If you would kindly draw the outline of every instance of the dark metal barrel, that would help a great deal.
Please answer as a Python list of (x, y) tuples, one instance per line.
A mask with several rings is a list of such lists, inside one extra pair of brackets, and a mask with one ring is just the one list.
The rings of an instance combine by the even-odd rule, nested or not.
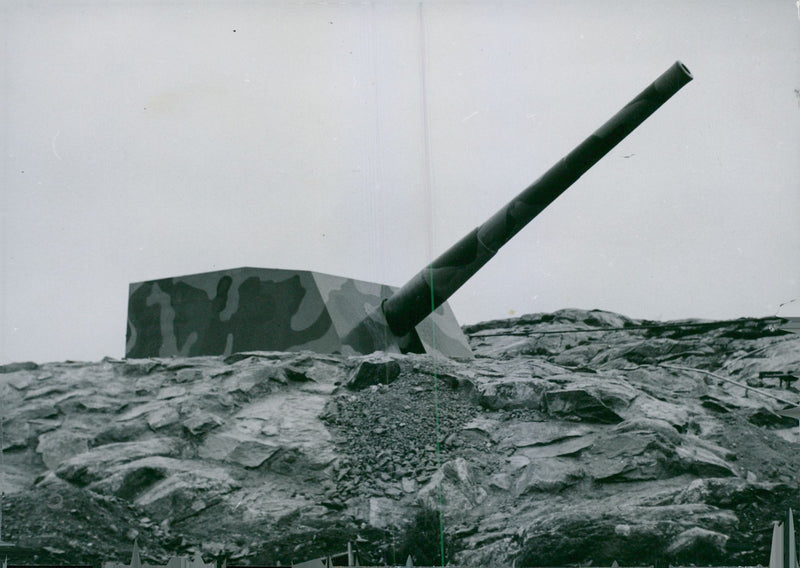
[(472, 231), (416, 275), (383, 303), (383, 311), (390, 329), (396, 336), (403, 336), (446, 300), (490, 259), (509, 240), (599, 160), (681, 88), (692, 79), (692, 74), (679, 60), (583, 142), (483, 224)]

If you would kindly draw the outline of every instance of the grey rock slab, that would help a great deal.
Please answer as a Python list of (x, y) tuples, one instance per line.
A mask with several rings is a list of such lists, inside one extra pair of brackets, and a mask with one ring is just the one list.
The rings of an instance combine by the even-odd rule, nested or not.
[(544, 396), (547, 391), (556, 388), (554, 384), (544, 379), (528, 377), (513, 377), (479, 382), (476, 388), (478, 402), (483, 406), (493, 410), (523, 408), (531, 408), (536, 409), (540, 407)]
[(59, 409), (48, 401), (43, 399), (37, 399), (17, 408), (16, 416), (22, 419), (27, 420), (55, 419), (60, 413)]
[(152, 412), (168, 407), (169, 403), (167, 401), (158, 400), (140, 404), (139, 404), (128, 410), (116, 418), (118, 422), (123, 422), (132, 420), (146, 415)]
[(680, 350), (678, 342), (672, 339), (664, 338), (651, 338), (623, 348), (617, 357), (631, 362), (637, 364), (652, 364), (673, 353)]
[(34, 382), (34, 378), (31, 374), (23, 372), (16, 372), (0, 378), (0, 383), (4, 383), (9, 385), (18, 391), (23, 391), (28, 389)]
[(39, 365), (33, 362), (14, 362), (16, 363), (11, 363), (0, 365), (0, 374), (14, 373), (22, 371), (32, 371), (38, 369)]
[(499, 489), (503, 491), (509, 491), (511, 487), (511, 477), (506, 473), (495, 473), (490, 476), (488, 483), (489, 487)]
[(65, 385), (57, 385), (50, 385), (27, 391), (23, 398), (25, 400), (29, 400), (48, 396), (56, 394), (61, 394), (67, 391), (69, 388)]
[(216, 429), (224, 424), (224, 420), (218, 416), (202, 410), (195, 413), (185, 420), (183, 423), (184, 428), (193, 436), (201, 436), (212, 430)]
[(626, 381), (633, 386), (660, 400), (676, 398), (680, 395), (686, 395), (699, 396), (706, 392), (707, 388), (701, 377), (696, 373), (655, 366), (648, 366), (626, 371), (625, 376)]
[(358, 391), (374, 385), (389, 384), (395, 381), (399, 376), (401, 372), (401, 367), (396, 359), (383, 355), (379, 356), (370, 356), (361, 360), (348, 379), (346, 385), (347, 389)]
[(99, 447), (107, 444), (128, 442), (140, 440), (144, 438), (152, 432), (144, 420), (134, 420), (136, 421), (120, 422), (112, 421), (96, 429), (92, 441), (92, 446)]
[(461, 430), (466, 431), (470, 430), (483, 433), (490, 437), (497, 428), (500, 423), (499, 420), (482, 416), (477, 416), (464, 425)]
[(284, 385), (288, 383), (285, 372), (279, 364), (257, 360), (244, 363), (237, 367), (235, 373), (226, 377), (222, 387), (224, 391), (232, 394), (239, 393), (246, 395), (250, 398), (254, 398), (270, 392), (278, 385)]
[[(176, 370), (175, 377), (175, 381), (179, 383), (190, 383), (203, 380), (203, 372), (201, 369), (191, 368), (181, 368)], [(173, 367), (168, 367), (168, 370), (175, 368)]]
[(476, 478), (475, 467), (464, 459), (459, 457), (444, 464), (433, 475), (430, 480), (418, 493), (418, 500), (433, 509), (437, 508), (440, 502), (443, 507), (452, 514), (470, 512), (486, 498), (487, 494)]
[(676, 452), (674, 444), (664, 437), (654, 432), (633, 431), (620, 433), (613, 432), (597, 440), (591, 451), (587, 454), (586, 469), (589, 476), (598, 481), (638, 481), (659, 479), (663, 477), (670, 477), (675, 474), (671, 465), (675, 460)]
[(458, 431), (451, 433), (445, 443), (454, 446), (483, 446), (494, 441), (493, 434), (501, 422), (497, 420), (481, 416), (478, 416), (466, 424)]
[(569, 418), (581, 421), (604, 423), (618, 423), (624, 419), (608, 406), (595, 394), (585, 389), (575, 388), (568, 389), (554, 390), (546, 393), (544, 399), (547, 412), (551, 416), (563, 418)]
[(529, 460), (535, 460), (543, 458), (549, 458), (561, 456), (570, 456), (575, 455), (591, 447), (594, 443), (594, 436), (591, 435), (574, 438), (570, 438), (560, 441), (544, 445), (528, 446), (517, 449), (513, 456), (518, 456), (523, 457)]
[(677, 448), (677, 454), (684, 469), (699, 476), (708, 477), (721, 477), (736, 476), (736, 471), (732, 466), (720, 457), (708, 449), (698, 446), (681, 446)]
[(736, 477), (727, 477), (723, 478), (705, 478), (693, 479), (676, 493), (672, 500), (676, 504), (704, 503), (708, 501), (715, 502), (725, 502), (734, 504), (751, 503), (754, 490), (766, 493), (774, 490), (777, 484), (750, 481)]
[(584, 388), (596, 396), (605, 404), (617, 412), (622, 412), (629, 408), (631, 404), (639, 395), (639, 391), (632, 386), (619, 372), (609, 372), (601, 371), (595, 374), (588, 374), (584, 373), (580, 374), (581, 382), (573, 381), (571, 385)]
[(262, 439), (258, 439), (236, 430), (209, 434), (198, 451), (200, 458), (230, 462), (249, 468), (255, 468), (261, 465), (278, 451), (280, 446)]
[(681, 443), (682, 437), (672, 424), (667, 421), (662, 419), (643, 417), (634, 417), (617, 424), (612, 431), (621, 433), (626, 432), (648, 432), (657, 433), (662, 436), (672, 444), (677, 445)]
[(658, 399), (654, 397), (642, 393), (633, 401), (628, 411), (624, 413), (627, 418), (639, 417), (663, 421), (681, 428), (685, 427), (689, 420), (689, 412), (684, 404), (678, 404)]
[(306, 376), (311, 380), (321, 385), (330, 384), (342, 383), (347, 379), (347, 374), (342, 367), (341, 362), (330, 362), (316, 361), (311, 368), (306, 371)]
[(637, 456), (652, 450), (667, 453), (675, 453), (674, 446), (667, 440), (652, 432), (620, 432), (615, 429), (596, 440), (591, 452), (592, 455), (599, 455), (611, 459)]
[(667, 548), (666, 553), (674, 555), (682, 554), (687, 555), (708, 554), (711, 549), (719, 553), (724, 553), (726, 544), (729, 539), (727, 535), (699, 527), (692, 527), (692, 528), (682, 532), (674, 538)]
[(125, 376), (147, 375), (157, 368), (161, 367), (161, 363), (147, 359), (128, 359), (123, 362), (121, 366), (117, 367), (120, 373)]
[(413, 478), (407, 477), (403, 477), (401, 480), (401, 487), (404, 492), (409, 493), (415, 493), (418, 489), (417, 481)]
[(281, 519), (290, 521), (298, 517), (302, 511), (315, 502), (299, 490), (297, 483), (289, 483), (278, 475), (260, 477), (258, 484), (251, 486), (244, 486), (239, 489), (224, 496), (224, 502), (228, 509), (230, 518), (240, 519), (244, 523), (257, 522), (269, 522), (278, 523)]
[(531, 459), (525, 456), (521, 455), (513, 455), (508, 457), (506, 461), (507, 463), (505, 470), (512, 475), (527, 467), (531, 460)]
[(156, 392), (160, 388), (164, 381), (163, 376), (157, 375), (159, 376), (147, 376), (138, 378), (133, 384), (134, 386), (134, 391), (136, 395), (141, 396), (147, 395)]
[(188, 471), (196, 467), (192, 462), (163, 456), (150, 456), (128, 462), (116, 464), (110, 467), (104, 472), (104, 476), (88, 485), (90, 490), (105, 494), (118, 496), (127, 499), (133, 499), (159, 481), (178, 471)]
[(114, 443), (96, 447), (86, 452), (74, 456), (62, 463), (55, 472), (59, 477), (80, 486), (90, 483), (104, 477), (107, 470), (112, 466), (149, 456), (159, 455), (166, 456), (175, 456), (180, 454), (182, 445), (181, 441), (171, 438), (154, 438), (146, 440), (131, 442)]
[(143, 509), (157, 522), (170, 518), (188, 517), (201, 512), (219, 503), (222, 496), (239, 488), (240, 484), (229, 476), (225, 470), (218, 468), (210, 468), (196, 461), (191, 470), (175, 472), (165, 479), (159, 482), (135, 499), (134, 503)]
[(781, 429), (773, 430), (773, 433), (777, 436), (788, 442), (795, 444), (800, 444), (800, 429), (797, 425), (793, 427), (788, 429)]
[(328, 464), (337, 456), (330, 433), (319, 417), (322, 413), (329, 397), (325, 395), (298, 392), (293, 391), (275, 393), (245, 407), (232, 418), (237, 424), (250, 425), (249, 431), (256, 426), (268, 442), (284, 449), (302, 453), (309, 462), (317, 467), (322, 467)]
[(553, 457), (540, 459), (531, 462), (515, 485), (515, 493), (517, 497), (539, 492), (556, 492), (576, 483), (583, 478), (585, 474), (579, 461), (574, 459)]
[(553, 421), (545, 422), (516, 422), (506, 426), (496, 436), (502, 440), (502, 446), (519, 448), (549, 444), (570, 438), (582, 437), (596, 430), (586, 426)]
[(580, 345), (561, 352), (552, 358), (552, 362), (562, 366), (573, 367), (577, 367), (587, 365), (597, 354), (603, 350), (603, 346), (594, 344)]
[(186, 387), (174, 385), (176, 386), (168, 386), (163, 388), (159, 390), (157, 397), (160, 400), (164, 400), (172, 398), (180, 397), (186, 395), (187, 391)]
[(61, 463), (73, 457), (84, 453), (88, 451), (88, 436), (84, 433), (79, 433), (68, 431), (56, 430), (40, 435), (38, 441), (36, 451), (41, 454), (44, 464), (51, 470), (55, 471)]
[(382, 497), (370, 497), (368, 503), (369, 510), (368, 517), (368, 522), (373, 527), (385, 529), (402, 527), (406, 524), (408, 516), (407, 508), (398, 504), (395, 500)]
[(30, 489), (34, 483), (34, 479), (31, 475), (30, 469), (25, 464), (9, 463), (7, 462), (3, 464), (3, 468), (0, 472), (0, 494), (4, 494), (7, 496), (13, 495)]
[(165, 406), (147, 414), (147, 422), (150, 428), (155, 431), (176, 424), (180, 419), (179, 411), (172, 406)]
[(115, 413), (121, 408), (123, 403), (121, 401), (102, 395), (93, 394), (82, 398), (76, 403), (79, 407), (89, 412), (106, 413)]
[(709, 451), (724, 461), (737, 459), (735, 453), (721, 446), (710, 441), (691, 434), (688, 434), (683, 437), (683, 446), (696, 445)]
[(227, 490), (238, 485), (224, 468), (218, 467), (196, 460), (183, 460), (160, 456), (152, 456), (108, 468), (106, 477), (89, 485), (89, 489), (106, 494), (111, 494), (127, 499), (148, 498), (148, 494), (162, 481), (171, 477), (181, 476), (185, 479), (194, 479), (198, 482), (194, 490), (205, 491), (211, 486), (216, 488), (221, 484)]

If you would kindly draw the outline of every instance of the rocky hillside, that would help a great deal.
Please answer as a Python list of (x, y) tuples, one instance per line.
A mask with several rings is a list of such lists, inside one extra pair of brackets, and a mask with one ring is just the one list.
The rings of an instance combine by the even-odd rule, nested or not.
[[(786, 404), (724, 380), (759, 387), (759, 371), (800, 372), (800, 337), (773, 329), (767, 320), (644, 322), (601, 311), (564, 310), (466, 327), (476, 359), (456, 362), (424, 355), (331, 356), (308, 353), (241, 353), (225, 358), (107, 360), (97, 363), (25, 363), (0, 366), (0, 395), (4, 434), (0, 489), (5, 492), (3, 539), (19, 544), (9, 561), (78, 563), (125, 558), (136, 537), (147, 560), (164, 561), (169, 554), (197, 551), (237, 564), (286, 564), (344, 550), (348, 540), (357, 544), (363, 564), (402, 563), (410, 551), (420, 563), (440, 564), (435, 510), (442, 509), (447, 561), (466, 566), (550, 566), (570, 563), (625, 564), (679, 563), (749, 565), (768, 562), (772, 523), (790, 506), (800, 510), (800, 438), (797, 421), (774, 414)], [(788, 402), (800, 402), (797, 387), (781, 388), (776, 379), (767, 379), (760, 391)]]

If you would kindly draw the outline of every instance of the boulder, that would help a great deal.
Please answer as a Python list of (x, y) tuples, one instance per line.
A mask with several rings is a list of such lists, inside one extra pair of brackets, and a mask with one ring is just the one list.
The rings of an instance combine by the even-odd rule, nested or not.
[(407, 521), (408, 513), (405, 507), (399, 507), (397, 502), (391, 499), (380, 497), (371, 497), (368, 502), (369, 509), (368, 520), (370, 526), (381, 529), (386, 529), (403, 527)]
[(497, 420), (479, 416), (464, 425), (459, 432), (454, 434), (461, 445), (479, 445), (488, 443), (493, 440), (493, 434), (499, 426), (499, 422)]
[(585, 389), (572, 389), (553, 390), (545, 393), (544, 400), (547, 413), (552, 416), (572, 420), (603, 423), (616, 423), (621, 422), (623, 418), (603, 402), (599, 397)]
[(152, 456), (123, 464), (119, 464), (109, 469), (106, 477), (89, 485), (88, 489), (103, 494), (112, 495), (147, 506), (147, 512), (162, 519), (168, 516), (180, 517), (182, 511), (174, 510), (168, 514), (164, 510), (168, 496), (180, 492), (179, 498), (184, 504), (191, 503), (188, 509), (197, 508), (197, 499), (208, 501), (209, 495), (217, 496), (231, 491), (240, 485), (233, 480), (225, 469), (194, 460), (182, 460), (159, 456)]
[(592, 344), (579, 345), (563, 351), (559, 353), (550, 360), (554, 363), (568, 367), (582, 367), (588, 365), (590, 361), (598, 355), (603, 349), (602, 345)]
[(646, 394), (642, 393), (633, 401), (627, 413), (625, 412), (626, 417), (636, 418), (641, 417), (667, 423), (673, 427), (684, 429), (689, 421), (689, 414), (685, 406), (665, 401)]
[(148, 414), (147, 418), (147, 422), (150, 428), (154, 431), (176, 424), (180, 420), (180, 416), (177, 410), (171, 406), (164, 406)]
[(255, 468), (260, 466), (278, 451), (279, 446), (262, 439), (258, 439), (238, 431), (228, 431), (208, 435), (198, 451), (199, 457), (206, 459), (231, 462), (247, 468)]
[(668, 546), (666, 552), (674, 557), (692, 559), (696, 561), (713, 560), (715, 554), (723, 554), (729, 537), (721, 533), (709, 530), (699, 527), (693, 527), (677, 535)]
[(554, 457), (550, 458), (535, 459), (526, 467), (524, 472), (515, 485), (515, 496), (520, 497), (539, 492), (557, 492), (579, 481), (586, 475), (579, 461), (571, 458)]
[(25, 391), (34, 383), (34, 376), (30, 373), (15, 373), (3, 378), (3, 382), (9, 385), (18, 391)]
[(32, 371), (38, 369), (39, 365), (34, 362), (27, 361), (29, 362), (18, 362), (5, 364), (0, 366), (0, 374), (14, 373), (20, 371)]
[(677, 447), (677, 456), (682, 468), (686, 471), (702, 477), (727, 477), (736, 475), (734, 468), (722, 458), (706, 448), (701, 447), (697, 445), (683, 446)]
[(347, 380), (346, 387), (351, 390), (358, 391), (373, 385), (384, 384), (389, 384), (395, 381), (399, 376), (401, 372), (400, 364), (394, 359), (386, 356), (371, 356), (360, 361), (355, 369)]
[(663, 338), (651, 338), (624, 349), (618, 356), (632, 363), (639, 364), (652, 364), (673, 353), (676, 349), (677, 343), (675, 340)]
[(473, 466), (464, 459), (459, 457), (444, 464), (433, 475), (430, 480), (418, 493), (418, 500), (431, 509), (438, 509), (441, 504), (449, 514), (464, 514), (470, 512), (486, 498), (487, 494), (475, 478), (475, 472)]
[(202, 370), (194, 368), (182, 368), (170, 367), (176, 371), (175, 376), (175, 381), (179, 383), (183, 383), (201, 381), (203, 378), (203, 374)]
[(39, 437), (36, 451), (41, 454), (44, 463), (48, 469), (54, 471), (65, 461), (88, 451), (88, 439), (86, 434), (59, 430), (44, 433)]
[(521, 408), (529, 408), (538, 409), (541, 405), (545, 393), (556, 387), (548, 381), (543, 379), (527, 377), (510, 377), (504, 379), (482, 382), (477, 385), (477, 400), (483, 407), (493, 410)]
[(155, 484), (135, 499), (134, 503), (146, 511), (157, 523), (169, 518), (175, 522), (196, 515), (213, 506), (218, 504), (223, 496), (239, 488), (240, 484), (228, 475), (224, 469), (209, 467), (200, 462), (194, 461), (186, 469), (172, 472), (169, 476)]
[(748, 417), (748, 421), (754, 425), (766, 427), (772, 429), (790, 428), (798, 426), (798, 419), (779, 415), (767, 408), (762, 407), (752, 412)]
[(221, 426), (224, 422), (221, 418), (209, 412), (203, 411), (202, 410), (196, 412), (182, 423), (184, 428), (191, 436), (202, 436), (212, 430)]
[(61, 463), (56, 472), (57, 476), (79, 486), (83, 486), (103, 478), (109, 468), (119, 464), (125, 463), (149, 456), (176, 456), (180, 454), (182, 444), (177, 440), (170, 438), (154, 438), (146, 440), (133, 442), (114, 443), (96, 447), (89, 451), (76, 455)]
[(251, 400), (269, 393), (278, 385), (287, 385), (287, 378), (283, 368), (272, 362), (266, 362), (259, 360), (247, 360), (238, 365), (236, 372), (226, 377), (223, 384), (224, 391), (236, 397)]
[(663, 478), (673, 476), (671, 464), (675, 460), (676, 450), (670, 441), (653, 432), (621, 432), (614, 431), (596, 441), (587, 457), (586, 469), (589, 475), (597, 481), (603, 482), (616, 481), (643, 481)]
[(628, 419), (618, 424), (614, 428), (614, 432), (648, 432), (657, 433), (665, 438), (670, 444), (677, 445), (681, 444), (681, 435), (677, 429), (671, 424), (665, 420), (654, 418), (642, 417), (644, 418), (634, 418)]
[(147, 375), (162, 366), (161, 364), (156, 361), (145, 359), (127, 359), (114, 367), (124, 376), (136, 376)]
[[(318, 470), (325, 468), (338, 455), (330, 432), (320, 418), (329, 399), (328, 395), (291, 391), (272, 394), (246, 406), (233, 416), (236, 428), (264, 440), (268, 444), (280, 447), (282, 451), (281, 456), (274, 456), (282, 464), (281, 471), (285, 470), (283, 466), (289, 466), (291, 470), (296, 462), (301, 471), (307, 468)], [(270, 468), (279, 464), (270, 461)]]
[(160, 456), (151, 456), (125, 463), (118, 464), (109, 468), (103, 478), (91, 483), (88, 488), (99, 493), (116, 496), (125, 499), (132, 500), (153, 485), (176, 471), (180, 471), (188, 469), (182, 460)]

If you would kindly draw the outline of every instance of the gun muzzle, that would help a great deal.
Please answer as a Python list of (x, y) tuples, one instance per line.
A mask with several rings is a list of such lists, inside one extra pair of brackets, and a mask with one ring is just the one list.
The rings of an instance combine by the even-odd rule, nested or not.
[(487, 262), (507, 242), (608, 152), (694, 77), (679, 60), (578, 146), (484, 223), (472, 231), (421, 271), (383, 303), (384, 314), (391, 332), (402, 337), (446, 300)]

